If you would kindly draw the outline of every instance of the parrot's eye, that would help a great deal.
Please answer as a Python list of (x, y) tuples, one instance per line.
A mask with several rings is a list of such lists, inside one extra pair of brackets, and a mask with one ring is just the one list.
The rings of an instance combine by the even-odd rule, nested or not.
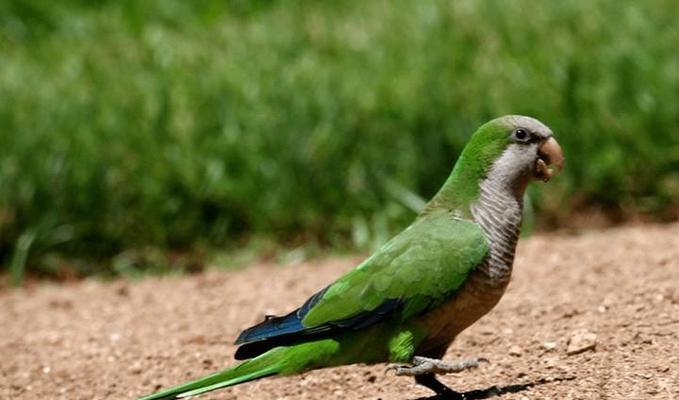
[(526, 130), (522, 128), (519, 128), (514, 131), (512, 136), (518, 141), (525, 142), (529, 140), (530, 139), (530, 135), (529, 134)]

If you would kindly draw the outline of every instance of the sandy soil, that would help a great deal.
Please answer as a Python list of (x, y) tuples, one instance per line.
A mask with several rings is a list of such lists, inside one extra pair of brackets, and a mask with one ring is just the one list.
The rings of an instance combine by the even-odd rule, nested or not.
[[(458, 338), (445, 357), (452, 359), (481, 356), (492, 360), (489, 366), (442, 378), (446, 383), (460, 391), (482, 391), (496, 386), (503, 399), (679, 399), (679, 224), (631, 227), (572, 235), (560, 234), (533, 237), (520, 243), (512, 284), (497, 308)], [(239, 271), (214, 271), (197, 277), (149, 278), (139, 282), (85, 282), (63, 286), (47, 284), (27, 290), (6, 290), (0, 293), (0, 399), (112, 399), (131, 398), (226, 367), (232, 363), (233, 341), (239, 331), (260, 320), (264, 314), (285, 313), (329, 281), (351, 268), (360, 258), (354, 258), (282, 267), (263, 265)], [(411, 379), (385, 374), (383, 365), (346, 367), (316, 371), (295, 377), (266, 379), (208, 395), (204, 399), (414, 399), (432, 396), (427, 390), (416, 386)], [(591, 338), (596, 335), (595, 347), (590, 343), (576, 343)]]

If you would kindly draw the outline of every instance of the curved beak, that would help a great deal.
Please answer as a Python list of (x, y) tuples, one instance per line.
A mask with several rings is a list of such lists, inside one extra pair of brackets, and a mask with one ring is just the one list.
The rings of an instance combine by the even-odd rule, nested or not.
[(551, 136), (541, 144), (538, 149), (538, 157), (535, 168), (535, 177), (546, 182), (552, 177), (562, 171), (564, 164), (564, 159), (563, 152), (558, 142)]

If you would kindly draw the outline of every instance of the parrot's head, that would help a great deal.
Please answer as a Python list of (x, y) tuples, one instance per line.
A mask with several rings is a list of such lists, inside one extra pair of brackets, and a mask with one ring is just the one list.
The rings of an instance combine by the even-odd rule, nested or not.
[(517, 115), (508, 115), (490, 121), (480, 127), (474, 134), (465, 149), (463, 154), (469, 152), (468, 157), (476, 159), (483, 176), (500, 179), (517, 187), (523, 187), (531, 180), (538, 180), (547, 181), (562, 170), (564, 162), (564, 157), (560, 146), (553, 136), (551, 129), (536, 119), (530, 117)]
[(508, 190), (518, 199), (522, 199), (526, 186), (533, 180), (547, 181), (563, 169), (564, 157), (560, 146), (552, 134), (552, 130), (536, 119), (530, 117), (517, 115), (508, 115), (490, 121), (478, 128), (463, 150), (449, 178), (426, 208), (425, 212), (440, 205), (465, 210), (467, 206), (477, 200), (482, 186), (491, 187), (493, 192)]

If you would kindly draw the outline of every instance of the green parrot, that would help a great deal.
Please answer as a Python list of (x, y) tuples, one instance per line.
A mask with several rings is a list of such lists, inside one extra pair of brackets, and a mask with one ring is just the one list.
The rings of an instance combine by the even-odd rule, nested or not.
[(313, 369), (359, 363), (371, 364), (389, 362), (396, 375), (414, 376), (416, 382), (447, 398), (462, 398), (459, 394), (438, 381), (434, 375), (457, 372), (476, 367), (486, 359), (478, 358), (456, 362), (445, 362), (440, 359), (456, 336), (492, 309), (502, 296), (509, 281), (522, 218), (523, 195), (528, 183), (534, 179), (547, 181), (562, 169), (564, 160), (562, 150), (548, 127), (532, 117), (509, 115), (489, 121), (475, 132), (461, 154), (448, 179), (411, 225), (390, 240), (375, 253), (336, 281), (313, 295), (297, 309), (284, 316), (268, 317), (262, 322), (242, 332), (237, 339), (236, 359), (245, 361), (221, 372), (144, 397), (139, 400), (176, 399), (188, 397), (274, 375), (292, 375)]

